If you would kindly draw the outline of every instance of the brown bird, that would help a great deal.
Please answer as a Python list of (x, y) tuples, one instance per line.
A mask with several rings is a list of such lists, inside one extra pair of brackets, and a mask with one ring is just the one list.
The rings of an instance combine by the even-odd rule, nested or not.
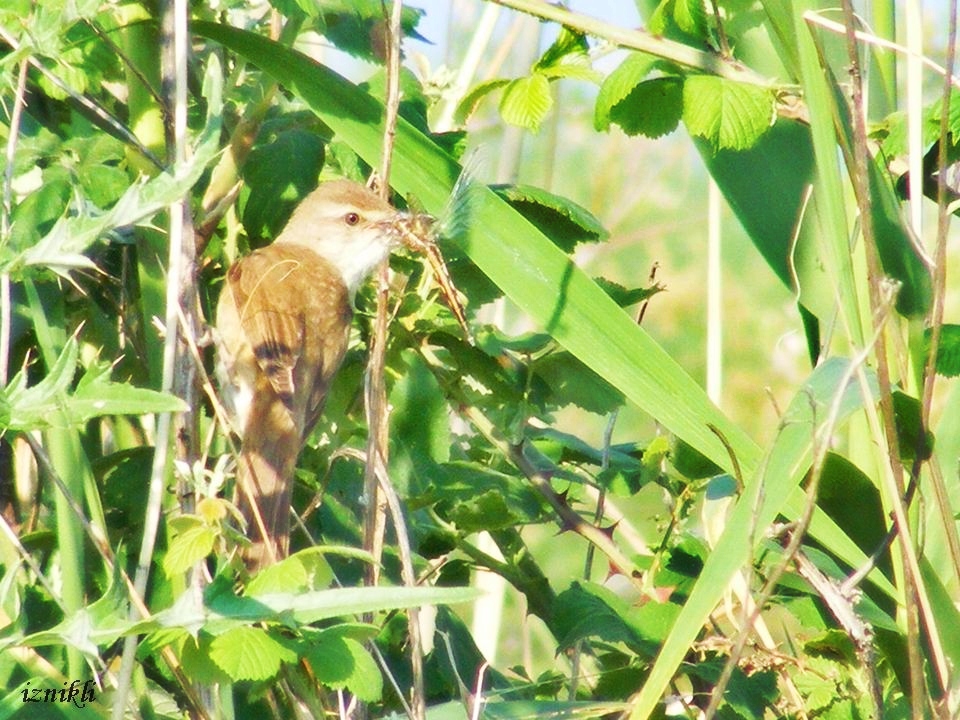
[(327, 391), (347, 349), (354, 296), (359, 285), (399, 242), (412, 216), (400, 212), (359, 183), (341, 180), (324, 183), (303, 200), (275, 241), (231, 265), (217, 308), (218, 371), (223, 396), (243, 440), (237, 474), (237, 499), (252, 544), (244, 556), (251, 571), (287, 556), (292, 480), (297, 457), (321, 412)]

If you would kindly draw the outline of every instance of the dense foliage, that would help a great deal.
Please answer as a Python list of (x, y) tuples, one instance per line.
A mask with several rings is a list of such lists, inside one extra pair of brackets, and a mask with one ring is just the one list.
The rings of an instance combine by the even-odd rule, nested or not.
[[(95, 677), (97, 696), (84, 709), (64, 701), (43, 705), (54, 716), (281, 717), (422, 712), (431, 717), (699, 717), (947, 717), (958, 710), (960, 547), (955, 524), (960, 393), (944, 391), (959, 370), (960, 332), (947, 318), (946, 245), (960, 105), (940, 98), (906, 116), (896, 81), (899, 55), (853, 37), (852, 7), (836, 31), (815, 2), (665, 0), (639, 4), (646, 31), (615, 27), (537, 0), (500, 2), (548, 21), (552, 40), (523, 76), (439, 87), (405, 68), (390, 77), (388, 9), (373, 0), (302, 0), (189, 8), (189, 37), (170, 4), (10, 0), (0, 10), (4, 159), (0, 252), (0, 623), (0, 717), (36, 717), (29, 693)], [(208, 323), (231, 261), (276, 236), (298, 201), (326, 177), (364, 179), (381, 167), (388, 91), (395, 79), (401, 88), (390, 182), (396, 202), (436, 214), (449, 274), (466, 302), (471, 337), (464, 337), (427, 264), (408, 251), (393, 257), (383, 374), (389, 407), (388, 477), (401, 498), (417, 583), (403, 578), (403, 533), (389, 528), (382, 556), (366, 537), (364, 369), (371, 353), (377, 298), (372, 285), (358, 295), (355, 339), (297, 470), (291, 557), (250, 577), (237, 557), (244, 535), (231, 500), (236, 445), (217, 399)], [(559, 83), (594, 84), (593, 132), (658, 138), (683, 128), (772, 274), (794, 293), (810, 371), (763, 445), (729, 419), (637, 320), (659, 285), (629, 287), (584, 273), (572, 259), (579, 246), (608, 239), (603, 223), (575, 202), (532, 185), (459, 182), (476, 114), (497, 112), (504, 122), (534, 133), (548, 121)], [(526, 666), (488, 667), (464, 619), (478, 569), (499, 574), (550, 636), (550, 651)], [(294, 48), (315, 35), (366, 63), (370, 75), (359, 86)], [(645, 411), (664, 432), (614, 444), (610, 431), (625, 404)], [(636, 498), (652, 487), (660, 519), (652, 538), (635, 531)], [(413, 663), (408, 610), (420, 611), (425, 644), (423, 687)], [(911, 192), (942, 220), (924, 233), (905, 219)], [(489, 309), (507, 305), (523, 315), (532, 331), (509, 332)], [(555, 417), (570, 406), (579, 409), (584, 433), (561, 431)], [(423, 11), (407, 6), (399, 23), (403, 37), (416, 37)], [(616, 68), (604, 75), (593, 61), (609, 45), (622, 50)], [(372, 566), (383, 572), (378, 586), (365, 585)], [(188, 64), (177, 65), (177, 48), (189, 45)]]

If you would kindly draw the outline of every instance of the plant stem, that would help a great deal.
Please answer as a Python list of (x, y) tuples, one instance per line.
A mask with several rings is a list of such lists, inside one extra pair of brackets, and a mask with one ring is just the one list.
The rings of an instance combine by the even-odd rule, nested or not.
[(647, 53), (692, 69), (740, 82), (767, 87), (771, 84), (769, 80), (736, 62), (724, 58), (719, 54), (703, 51), (669, 39), (654, 36), (645, 31), (622, 28), (598, 19), (572, 12), (560, 6), (540, 0), (488, 0), (497, 4), (547, 20), (559, 23), (567, 27), (605, 40), (620, 47)]

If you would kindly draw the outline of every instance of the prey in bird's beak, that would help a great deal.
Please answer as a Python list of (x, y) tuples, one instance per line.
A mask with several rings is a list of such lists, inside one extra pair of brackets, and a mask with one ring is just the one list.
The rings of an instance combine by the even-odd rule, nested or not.
[(444, 300), (454, 315), (463, 332), (465, 339), (472, 345), (473, 341), (466, 319), (464, 307), (436, 241), (437, 234), (436, 229), (438, 224), (436, 218), (424, 213), (399, 213), (394, 224), (395, 230), (399, 233), (400, 243), (410, 251), (424, 256), (432, 269)]

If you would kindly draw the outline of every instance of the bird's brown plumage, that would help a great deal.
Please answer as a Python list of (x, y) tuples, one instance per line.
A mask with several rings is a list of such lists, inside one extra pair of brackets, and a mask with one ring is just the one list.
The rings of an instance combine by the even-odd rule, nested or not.
[(287, 556), (291, 486), (298, 453), (319, 416), (327, 390), (343, 358), (348, 344), (354, 287), (388, 251), (396, 236), (397, 211), (359, 184), (342, 181), (324, 184), (303, 202), (276, 241), (231, 265), (217, 308), (218, 349), (222, 390), (243, 438), (237, 472), (237, 503), (247, 523), (251, 546), (244, 555), (248, 566), (253, 570)]

